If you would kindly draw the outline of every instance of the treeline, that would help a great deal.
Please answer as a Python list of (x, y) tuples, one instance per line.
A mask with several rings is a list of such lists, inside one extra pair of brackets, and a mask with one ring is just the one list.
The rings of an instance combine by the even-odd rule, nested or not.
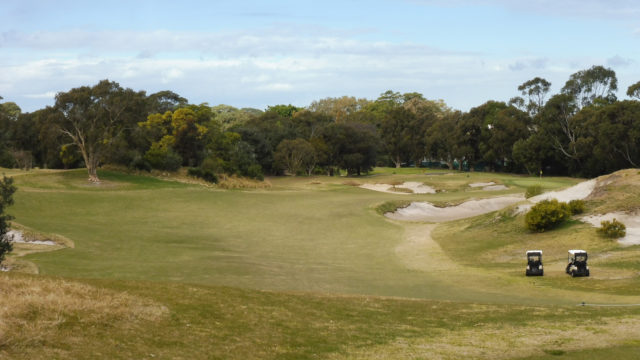
[[(190, 168), (190, 173), (214, 181), (219, 174), (237, 175), (261, 179), (264, 175), (295, 174), (337, 174), (344, 170), (351, 175), (366, 173), (376, 166), (433, 166), (464, 170), (482, 170), (537, 174), (595, 176), (640, 164), (640, 102), (636, 100), (619, 101), (616, 97), (617, 79), (614, 71), (598, 65), (571, 75), (559, 94), (549, 95), (551, 84), (538, 76), (516, 88), (521, 94), (507, 102), (489, 101), (466, 112), (451, 109), (444, 102), (425, 99), (422, 94), (387, 91), (374, 100), (360, 99), (348, 96), (317, 100), (304, 109), (289, 105), (273, 105), (264, 110), (247, 108), (239, 109), (225, 105), (192, 104), (176, 93), (165, 91), (152, 94), (121, 87), (118, 83), (104, 80), (96, 85), (76, 88), (56, 94), (55, 105), (30, 113), (23, 113), (15, 103), (0, 103), (0, 167), (86, 168), (91, 180), (97, 180), (97, 168), (102, 164), (117, 164), (140, 170)], [(628, 88), (627, 96), (640, 100), (640, 81)]]

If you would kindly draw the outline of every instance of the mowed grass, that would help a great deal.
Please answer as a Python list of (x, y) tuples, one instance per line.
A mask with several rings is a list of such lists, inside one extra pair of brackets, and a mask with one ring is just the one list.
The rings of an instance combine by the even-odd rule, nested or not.
[[(357, 181), (386, 181), (396, 176), (391, 168), (385, 173), (378, 169), (376, 175), (358, 178), (314, 177), (269, 179), (274, 184), (271, 190), (226, 191), (114, 172), (101, 172), (103, 183), (99, 186), (88, 184), (83, 170), (42, 174), (38, 173), (17, 177), (16, 205), (11, 210), (18, 223), (46, 233), (60, 234), (74, 241), (75, 249), (28, 255), (26, 259), (35, 262), (42, 274), (70, 277), (171, 281), (274, 290), (291, 290), (420, 298), (515, 302), (522, 300), (517, 293), (497, 295), (480, 289), (459, 288), (441, 274), (408, 269), (396, 255), (395, 249), (403, 240), (403, 225), (387, 221), (375, 211), (375, 207), (387, 201), (399, 199), (459, 202), (467, 198), (495, 196), (494, 192), (467, 191), (467, 184), (461, 190), (428, 195), (395, 195), (366, 190), (342, 184)], [(495, 174), (456, 173), (431, 176), (423, 171), (406, 179), (446, 182), (445, 176), (460, 184), (492, 180), (516, 182), (526, 178)], [(551, 184), (571, 185), (575, 179), (546, 179)], [(523, 192), (523, 188), (515, 187), (509, 190)]]

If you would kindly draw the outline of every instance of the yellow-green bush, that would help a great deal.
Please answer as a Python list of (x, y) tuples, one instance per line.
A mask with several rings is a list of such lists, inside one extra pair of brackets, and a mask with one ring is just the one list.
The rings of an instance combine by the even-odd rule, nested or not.
[(525, 216), (525, 223), (528, 229), (532, 231), (542, 232), (555, 226), (563, 222), (571, 216), (571, 211), (569, 205), (563, 202), (559, 202), (555, 199), (550, 200), (544, 200), (533, 206), (529, 212)]
[(622, 223), (614, 218), (612, 221), (605, 221), (607, 220), (601, 222), (601, 227), (597, 229), (597, 232), (602, 235), (609, 238), (618, 238), (626, 236), (626, 226)]

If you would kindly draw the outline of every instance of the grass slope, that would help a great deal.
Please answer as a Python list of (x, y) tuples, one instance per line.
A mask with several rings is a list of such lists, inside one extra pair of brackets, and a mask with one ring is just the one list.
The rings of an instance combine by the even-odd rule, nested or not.
[[(463, 357), (473, 359), (567, 358), (571, 354), (594, 360), (614, 354), (618, 359), (633, 359), (640, 350), (640, 307), (586, 307), (572, 305), (585, 298), (630, 302), (637, 299), (637, 248), (621, 249), (594, 236), (593, 229), (576, 222), (542, 235), (523, 232), (522, 219), (502, 212), (442, 225), (397, 223), (385, 220), (375, 210), (380, 204), (399, 199), (455, 203), (468, 199), (520, 192), (534, 182), (549, 190), (574, 184), (576, 179), (554, 178), (540, 179), (499, 174), (463, 173), (426, 174), (420, 169), (379, 169), (364, 178), (274, 178), (270, 189), (225, 191), (115, 172), (101, 172), (102, 186), (87, 185), (84, 171), (15, 173), (19, 190), (12, 211), (19, 223), (35, 231), (63, 236), (74, 242), (76, 248), (26, 255), (44, 275), (0, 274), (0, 357), (20, 359), (169, 358), (218, 359), (457, 359)], [(561, 267), (567, 245), (585, 246), (592, 252), (593, 279), (571, 279), (554, 268)], [(400, 195), (379, 193), (348, 186), (363, 182), (389, 183), (395, 181), (421, 181), (447, 192), (430, 195)], [(543, 279), (524, 278), (523, 248), (544, 246), (547, 274)], [(508, 191), (490, 192), (468, 188), (469, 183), (491, 181), (511, 186)], [(595, 198), (589, 203), (589, 212), (608, 204)], [(626, 270), (622, 280), (614, 277)]]

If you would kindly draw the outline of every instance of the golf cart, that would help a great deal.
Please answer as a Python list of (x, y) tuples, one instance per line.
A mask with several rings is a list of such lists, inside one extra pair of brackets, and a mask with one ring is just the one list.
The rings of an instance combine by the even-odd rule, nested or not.
[(571, 275), (572, 277), (583, 276), (587, 277), (590, 275), (589, 268), (587, 265), (587, 260), (588, 256), (586, 251), (582, 250), (569, 250), (568, 255), (568, 264), (566, 268), (566, 273)]
[(526, 276), (543, 276), (544, 271), (542, 261), (542, 250), (531, 250), (526, 252), (527, 258)]

